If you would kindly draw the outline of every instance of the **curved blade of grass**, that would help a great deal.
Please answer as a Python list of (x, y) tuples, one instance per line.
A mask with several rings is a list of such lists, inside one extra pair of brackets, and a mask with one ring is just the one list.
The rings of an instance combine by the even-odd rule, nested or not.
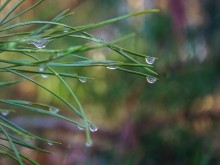
[[(73, 98), (74, 99), (76, 103), (79, 108), (81, 115), (81, 116), (83, 120), (85, 125), (84, 128), (85, 126), (85, 132), (88, 145), (89, 144), (90, 144), (92, 140), (91, 139), (89, 127), (89, 123), (90, 123), (87, 118), (85, 114), (84, 110), (81, 104), (75, 94), (70, 87), (66, 82), (55, 70), (50, 67), (47, 66), (47, 68), (53, 72), (59, 79), (64, 85), (70, 93)], [(31, 57), (36, 60), (39, 61), (39, 59), (38, 58), (33, 56), (28, 56)]]
[[(0, 88), (3, 87), (16, 84), (21, 82), (25, 81), (25, 79), (21, 79), (19, 80), (6, 82), (0, 82)], [(32, 78), (36, 77), (38, 76), (32, 76)]]
[(16, 102), (14, 102), (10, 100), (0, 100), (1, 103), (7, 104), (19, 107), (32, 111), (40, 113), (54, 116), (69, 122), (70, 123), (75, 124), (77, 126), (82, 126), (81, 124), (68, 118), (58, 114), (50, 112), (50, 111), (45, 110), (38, 108), (25, 105), (20, 104)]
[(13, 36), (22, 35), (26, 35), (31, 33), (29, 32), (20, 32), (18, 33), (14, 33), (2, 35), (0, 35), (0, 38), (4, 38)]
[[(11, 69), (13, 70), (25, 73), (40, 74), (51, 75), (56, 76), (56, 73), (51, 72), (46, 72), (34, 71), (22, 69)], [(76, 74), (62, 73), (57, 73), (58, 74), (62, 77), (72, 78), (76, 78), (78, 79), (81, 78), (92, 79), (94, 78), (83, 76), (79, 76)], [(0, 82), (0, 86), (1, 88), (1, 84)], [(11, 83), (13, 83), (12, 81)]]
[(40, 0), (28, 8), (17, 14), (9, 19), (4, 21), (2, 24), (5, 24), (20, 16), (24, 14), (37, 6), (42, 2), (45, 0)]
[(30, 136), (13, 127), (6, 123), (7, 124), (0, 122), (0, 125), (5, 127), (5, 128), (9, 129), (14, 132), (18, 135), (29, 138), (32, 138), (32, 136)]
[(21, 0), (15, 5), (13, 6), (15, 7), (10, 8), (12, 9), (8, 11), (8, 12), (1, 21), (0, 25), (1, 24), (5, 23), (3, 22), (9, 17), (7, 16), (11, 16), (9, 15), (18, 8), (25, 0)]
[(19, 153), (11, 139), (8, 135), (4, 128), (0, 125), (0, 129), (4, 132), (3, 133), (7, 139), (11, 147), (15, 154), (19, 164), (21, 165), (25, 165), (23, 162)]
[(1, 116), (0, 115), (0, 120), (4, 121), (6, 123), (12, 127), (20, 131), (20, 132), (24, 132), (22, 133), (26, 134), (32, 138), (40, 140), (45, 142), (50, 143), (57, 144), (55, 143), (59, 144), (59, 142), (57, 142), (45, 139), (34, 134), (33, 134), (26, 130), (13, 123), (5, 118)]
[[(125, 53), (127, 53), (141, 57), (145, 58), (150, 56), (147, 56), (133, 52), (129, 50), (116, 46), (114, 46), (112, 42), (110, 43), (104, 42), (104, 41), (94, 37), (91, 35), (87, 36), (73, 35), (69, 35), (72, 36), (76, 36), (80, 38), (85, 38), (83, 39), (91, 40), (97, 42), (101, 44), (105, 44), (107, 47), (120, 54), (127, 59), (137, 64), (141, 64), (141, 63), (133, 58), (127, 54)], [(148, 65), (145, 67), (144, 68), (151, 73), (158, 75), (157, 74), (157, 73), (147, 67), (151, 66), (152, 65)]]
[[(65, 17), (65, 16), (69, 16), (69, 14), (67, 14), (69, 10), (70, 9), (68, 9), (64, 11), (59, 14), (53, 19), (52, 18), (51, 22), (56, 22)], [(50, 27), (52, 25), (48, 24), (46, 25), (45, 26), (40, 28), (36, 30), (32, 33), (28, 36), (34, 36), (39, 34)]]
[[(117, 68), (117, 70), (118, 70), (129, 73), (138, 75), (143, 76), (145, 77), (150, 76), (150, 75), (139, 72), (132, 70), (121, 68)], [(159, 79), (155, 77), (157, 80)]]
[(0, 154), (1, 154), (5, 155), (18, 162), (19, 163), (18, 159), (12, 155), (7, 152), (2, 150), (1, 148), (0, 150)]
[(10, 69), (6, 69), (8, 68), (4, 69), (21, 77), (22, 77), (35, 84), (38, 86), (39, 86), (50, 93), (56, 97), (72, 109), (73, 109), (76, 114), (81, 117), (81, 115), (79, 111), (71, 104), (65, 99), (57, 94), (53, 92), (47, 88), (42, 85), (31, 78), (24, 75), (18, 72), (14, 71)]
[[(27, 160), (31, 163), (35, 165), (41, 165), (35, 161), (27, 156), (23, 154), (19, 153), (21, 157)], [(9, 150), (13, 151), (11, 148), (1, 143), (0, 144), (0, 145), (8, 149)]]
[(4, 2), (4, 3), (0, 8), (0, 13), (8, 4), (8, 2), (9, 4), (11, 0), (8, 0)]
[(27, 21), (29, 22), (24, 22), (11, 25), (8, 26), (0, 30), (0, 32), (1, 32), (12, 29), (23, 26), (32, 25), (43, 24), (48, 25), (52, 26), (50, 25), (56, 25), (66, 28), (72, 29), (74, 28), (65, 24), (56, 22), (48, 21)]
[[(50, 151), (43, 149), (37, 147), (26, 143), (12, 135), (11, 136), (8, 132), (8, 134), (11, 138), (14, 144), (16, 144), (22, 147), (25, 147), (31, 149), (36, 150), (47, 153), (52, 153)], [(1, 140), (7, 141), (7, 139), (5, 138), (0, 137)], [(3, 132), (1, 131), (0, 131), (1, 133)]]
[(141, 15), (150, 13), (159, 12), (159, 10), (157, 9), (153, 9), (149, 10), (145, 10), (143, 11), (130, 14), (129, 14), (115, 18), (104, 21), (94, 24), (87, 25), (83, 26), (74, 27), (74, 30), (66, 33), (64, 34), (60, 34), (55, 36), (49, 37), (47, 38), (49, 39), (58, 38), (64, 36), (69, 35), (76, 32), (82, 32), (86, 30), (89, 30), (104, 26), (110, 24), (111, 24), (118, 21), (131, 17)]

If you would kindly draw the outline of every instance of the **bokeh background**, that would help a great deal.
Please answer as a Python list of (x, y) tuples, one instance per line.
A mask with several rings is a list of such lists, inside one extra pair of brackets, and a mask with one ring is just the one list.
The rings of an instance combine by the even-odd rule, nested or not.
[[(47, 0), (38, 7), (15, 21), (19, 22), (27, 20), (48, 20), (63, 10), (70, 8), (76, 13), (63, 22), (73, 26), (83, 25), (96, 22), (137, 11), (155, 8), (161, 9), (159, 13), (130, 18), (89, 32), (107, 41), (115, 39), (134, 32), (136, 36), (119, 44), (123, 47), (158, 58), (154, 65), (154, 69), (158, 74), (159, 81), (153, 84), (149, 84), (141, 77), (107, 69), (100, 68), (69, 70), (80, 74), (94, 77), (95, 79), (84, 84), (71, 79), (72, 87), (77, 94), (89, 118), (100, 129), (91, 135), (95, 144), (90, 149), (84, 146), (85, 141), (84, 132), (73, 126), (63, 121), (21, 111), (20, 115), (12, 114), (8, 116), (12, 121), (41, 136), (60, 141), (62, 145), (50, 145), (38, 143), (36, 145), (49, 149), (54, 154), (45, 154), (23, 148), (22, 151), (44, 165), (114, 165), (169, 165), (174, 164), (178, 165), (193, 164), (197, 165), (220, 164), (220, 132), (219, 128), (220, 122), (220, 44), (220, 0), (70, 0)], [(51, 96), (30, 83), (25, 82), (1, 91), (0, 95), (8, 98), (21, 99), (52, 104), (62, 108), (60, 113), (75, 117), (68, 109)], [(107, 59), (115, 54), (107, 49), (100, 49), (86, 53), (85, 56), (101, 59)], [(48, 78), (44, 83), (56, 92), (65, 94), (54, 79)], [(77, 44), (71, 40), (66, 39), (58, 41), (55, 45), (48, 45), (62, 47)], [(29, 0), (19, 9), (21, 10), (37, 1)], [(0, 164), (9, 164), (9, 160), (1, 157)]]

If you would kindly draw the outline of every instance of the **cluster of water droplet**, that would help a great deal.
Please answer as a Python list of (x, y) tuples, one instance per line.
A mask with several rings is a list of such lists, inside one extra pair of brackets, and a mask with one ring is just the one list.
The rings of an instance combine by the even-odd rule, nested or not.
[[(96, 132), (98, 129), (94, 124), (90, 124), (89, 126), (89, 130), (92, 132)], [(79, 130), (85, 130), (85, 127), (80, 125), (77, 126)]]
[[(151, 64), (150, 65), (154, 64), (154, 63), (156, 59), (157, 58), (149, 56), (145, 58), (147, 64)], [(149, 76), (146, 77), (148, 83), (152, 83), (151, 84), (156, 82), (156, 78), (154, 77), (149, 75)]]
[(38, 48), (41, 49), (46, 47), (46, 45), (50, 42), (48, 40), (44, 39), (40, 39), (36, 40), (28, 42), (28, 44), (32, 44)]

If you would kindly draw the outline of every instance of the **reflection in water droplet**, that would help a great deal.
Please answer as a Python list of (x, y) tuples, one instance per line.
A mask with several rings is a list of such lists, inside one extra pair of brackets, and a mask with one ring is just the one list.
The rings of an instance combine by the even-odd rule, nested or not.
[(77, 126), (79, 130), (84, 130), (85, 128), (81, 126), (77, 125), (79, 126)]
[(11, 112), (8, 110), (2, 110), (1, 112), (2, 116), (6, 116)]
[(118, 69), (117, 68), (117, 66), (108, 66), (105, 68), (112, 70)]
[(63, 32), (66, 33), (70, 31), (68, 29), (64, 29)]
[(87, 147), (91, 147), (93, 145), (93, 141), (91, 140), (85, 143), (86, 148)]
[(99, 129), (93, 124), (90, 124), (90, 130), (91, 132), (95, 132)]
[(83, 83), (86, 83), (87, 82), (87, 78), (79, 78), (79, 81)]
[(156, 82), (156, 78), (152, 76), (147, 76), (146, 78), (149, 83), (153, 83)]
[[(39, 72), (45, 72), (46, 68), (45, 66), (40, 66), (39, 68)], [(48, 78), (48, 75), (44, 74), (41, 74), (41, 77), (44, 78)]]
[(58, 52), (56, 55), (56, 57), (62, 56), (60, 55), (62, 54)]
[(33, 145), (35, 144), (35, 141), (28, 138), (24, 138), (24, 142), (28, 144)]
[(28, 44), (32, 44), (36, 46), (37, 48), (41, 49), (46, 47), (46, 45), (50, 42), (48, 40), (44, 39), (39, 39), (34, 41), (28, 42)]
[(57, 108), (52, 106), (48, 109), (53, 113), (58, 113), (60, 110)]
[(53, 144), (54, 143), (48, 142), (48, 145), (52, 146)]
[(146, 62), (146, 63), (151, 64), (153, 64), (154, 63), (156, 58), (154, 57), (149, 57), (151, 56), (145, 58)]
[(41, 77), (44, 78), (48, 78), (48, 75), (42, 74), (41, 73)]

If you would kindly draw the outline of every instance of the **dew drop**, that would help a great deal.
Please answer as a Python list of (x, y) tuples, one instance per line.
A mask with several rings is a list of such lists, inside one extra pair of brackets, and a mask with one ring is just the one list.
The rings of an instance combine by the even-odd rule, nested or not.
[[(46, 69), (46, 67), (44, 66), (40, 66), (39, 68), (39, 72), (44, 72)], [(44, 78), (48, 78), (48, 75), (44, 74), (41, 74), (41, 77)]]
[(151, 64), (153, 64), (154, 63), (156, 58), (154, 57), (149, 57), (151, 56), (145, 58), (146, 62), (146, 63)]
[(84, 127), (77, 125), (79, 126), (77, 126), (79, 130), (84, 130)]
[(90, 130), (91, 132), (95, 132), (99, 129), (93, 124), (90, 124)]
[(46, 143), (51, 146), (54, 144), (50, 142)]
[(156, 78), (152, 76), (147, 76), (146, 78), (149, 83), (153, 83), (156, 82)]
[(44, 72), (46, 70), (45, 66), (40, 66), (39, 69), (40, 72)]
[(2, 110), (1, 113), (2, 116), (6, 116), (10, 113), (9, 110)]
[(35, 144), (35, 141), (34, 141), (29, 138), (24, 138), (24, 142), (28, 144), (33, 145)]
[(41, 77), (44, 78), (48, 78), (48, 75), (42, 74), (41, 73)]
[(58, 113), (60, 110), (57, 108), (52, 106), (48, 109), (53, 113)]
[(79, 78), (79, 81), (83, 83), (86, 83), (87, 82), (87, 78)]
[(107, 66), (106, 68), (110, 70), (114, 70), (118, 68), (115, 66)]
[(64, 29), (63, 32), (66, 33), (70, 31), (68, 29)]
[(46, 47), (46, 45), (50, 42), (48, 40), (44, 39), (39, 39), (34, 41), (28, 42), (28, 44), (32, 44), (36, 46), (37, 48), (41, 49)]
[(85, 144), (86, 147), (91, 147), (93, 145), (93, 141), (91, 139), (89, 142), (88, 140)]
[(55, 56), (58, 57), (62, 56), (60, 55), (62, 54), (58, 52)]

